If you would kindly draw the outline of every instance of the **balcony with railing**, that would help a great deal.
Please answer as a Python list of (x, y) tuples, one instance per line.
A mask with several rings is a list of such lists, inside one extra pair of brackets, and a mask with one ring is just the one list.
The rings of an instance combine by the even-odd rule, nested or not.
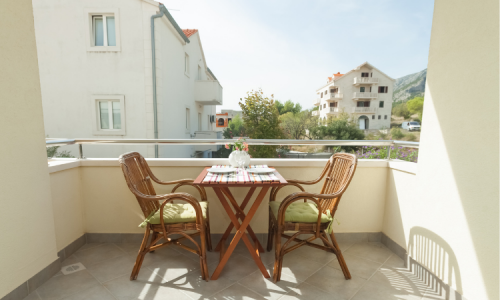
[(340, 112), (340, 108), (338, 107), (327, 107), (327, 114), (336, 114)]
[(371, 77), (355, 77), (353, 83), (354, 85), (367, 84), (378, 84), (379, 80), (379, 78)]
[(376, 92), (353, 92), (353, 100), (356, 99), (365, 99), (376, 98), (378, 97), (378, 93)]
[(367, 113), (372, 114), (377, 112), (377, 107), (353, 107), (352, 109), (352, 113)]
[(223, 96), (223, 91), (222, 87), (219, 82), (220, 81), (214, 80), (197, 80), (195, 82), (194, 93), (196, 102), (203, 105), (222, 105), (223, 103), (222, 94)]
[(315, 106), (319, 106), (321, 101), (321, 99), (319, 98), (317, 98), (313, 100), (313, 105)]
[(343, 98), (343, 94), (341, 93), (329, 93), (325, 95), (323, 99), (325, 99), (327, 101), (337, 101), (342, 99)]
[(315, 116), (319, 116), (320, 115), (320, 111), (318, 110), (314, 110), (316, 111), (312, 111), (312, 115)]

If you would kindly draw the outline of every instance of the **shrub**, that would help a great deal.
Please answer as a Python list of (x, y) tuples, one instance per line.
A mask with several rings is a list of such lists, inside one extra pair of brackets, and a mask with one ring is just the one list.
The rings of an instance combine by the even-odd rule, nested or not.
[(401, 131), (402, 130), (398, 128), (395, 128), (391, 129), (391, 135), (393, 139), (397, 139), (397, 140), (401, 139), (405, 137), (405, 134)]
[(414, 141), (416, 140), (416, 136), (414, 134), (410, 133), (408, 135), (407, 133), (406, 139), (409, 141)]
[[(357, 155), (359, 159), (387, 159), (387, 147), (372, 147), (364, 146), (356, 151), (356, 156)], [(418, 162), (418, 149), (391, 146), (390, 159), (398, 159), (407, 161), (412, 162)]]

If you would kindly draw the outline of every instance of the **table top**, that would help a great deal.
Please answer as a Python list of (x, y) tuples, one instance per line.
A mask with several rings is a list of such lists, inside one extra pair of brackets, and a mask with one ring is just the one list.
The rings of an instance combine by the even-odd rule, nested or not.
[(274, 186), (285, 185), (289, 183), (280, 175), (278, 171), (274, 170), (272, 176), (262, 175), (254, 174), (256, 175), (249, 174), (246, 172), (241, 172), (238, 176), (242, 178), (234, 179), (228, 178), (228, 175), (217, 175), (216, 174), (212, 181), (204, 180), (207, 176), (214, 176), (210, 173), (207, 171), (212, 167), (205, 167), (203, 171), (200, 174), (195, 180), (193, 184), (204, 186), (211, 186), (215, 187), (220, 186), (248, 187), (267, 186)]

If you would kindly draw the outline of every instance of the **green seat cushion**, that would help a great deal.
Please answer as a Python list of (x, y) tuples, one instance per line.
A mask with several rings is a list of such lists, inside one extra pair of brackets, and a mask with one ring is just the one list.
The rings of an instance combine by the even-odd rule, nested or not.
[[(319, 215), (319, 211), (315, 203), (305, 202), (294, 202), (289, 205), (285, 213), (285, 222), (311, 223), (316, 223)], [(278, 212), (281, 202), (271, 201), (270, 204), (270, 208), (277, 220)], [(331, 222), (333, 219), (331, 216), (330, 211), (326, 214), (321, 214), (321, 223)]]
[[(180, 223), (192, 223), (196, 222), (196, 213), (194, 207), (190, 204), (186, 203), (182, 204), (169, 203), (165, 205), (163, 213), (164, 222), (165, 224)], [(152, 214), (141, 223), (139, 227), (145, 228), (148, 223), (157, 225), (161, 223), (160, 216), (160, 208), (153, 214)], [(208, 204), (207, 200), (199, 203), (202, 211), (203, 219), (206, 219)]]

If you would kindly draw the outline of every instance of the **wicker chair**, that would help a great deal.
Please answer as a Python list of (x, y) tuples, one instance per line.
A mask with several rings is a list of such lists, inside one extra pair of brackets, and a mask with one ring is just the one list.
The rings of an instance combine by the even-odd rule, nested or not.
[[(304, 245), (335, 253), (346, 280), (351, 278), (349, 271), (331, 228), (331, 224), (341, 198), (348, 186), (354, 174), (357, 164), (357, 158), (354, 154), (338, 153), (330, 158), (319, 178), (311, 181), (287, 180), (289, 184), (298, 187), (302, 192), (294, 193), (288, 196), (279, 204), (275, 202), (277, 193), (282, 187), (276, 187), (271, 190), (270, 199), (269, 225), (267, 250), (271, 252), (273, 240), (275, 237), (275, 259), (273, 275), (273, 281), (276, 282), (280, 280), (284, 255)], [(326, 175), (326, 179), (319, 194), (305, 192), (301, 185), (311, 185), (320, 182)], [(314, 234), (305, 240), (297, 238), (301, 234)], [(311, 242), (319, 238), (324, 245), (315, 244)], [(297, 231), (292, 235), (285, 235), (284, 231)], [(289, 239), (281, 246), (281, 237)], [(330, 231), (331, 242), (329, 242), (327, 231)], [(298, 242), (294, 245), (287, 247), (292, 241)], [(304, 203), (293, 203), (302, 199)], [(297, 213), (292, 215), (292, 211)]]
[[(208, 281), (209, 277), (206, 258), (206, 248), (211, 251), (210, 231), (206, 192), (203, 187), (192, 185), (193, 180), (188, 179), (166, 182), (160, 180), (153, 174), (144, 158), (138, 152), (130, 152), (120, 156), (119, 160), (125, 179), (130, 190), (136, 197), (146, 219), (143, 225), (146, 230), (130, 279), (135, 280), (138, 274), (145, 256), (149, 252), (153, 252), (159, 248), (173, 244), (199, 255), (202, 275), (203, 279)], [(190, 185), (197, 189), (201, 196), (202, 203), (188, 193), (174, 193), (178, 188), (185, 185)], [(170, 194), (156, 195), (152, 181), (162, 185), (175, 185)], [(184, 239), (188, 239), (196, 245), (195, 250), (179, 242)], [(191, 216), (184, 222), (183, 217), (179, 217), (179, 211), (184, 212), (190, 210)], [(173, 204), (174, 199), (189, 203), (189, 205)], [(172, 239), (167, 236), (180, 233), (180, 238)], [(193, 237), (200, 235), (200, 243), (196, 242)], [(168, 219), (172, 215), (177, 215), (177, 220)], [(197, 232), (190, 234), (185, 232), (194, 230)], [(157, 244), (161, 239), (165, 239), (163, 243)], [(203, 206), (206, 216), (203, 218)], [(155, 217), (156, 222), (151, 221)], [(195, 217), (193, 213), (194, 208)]]

